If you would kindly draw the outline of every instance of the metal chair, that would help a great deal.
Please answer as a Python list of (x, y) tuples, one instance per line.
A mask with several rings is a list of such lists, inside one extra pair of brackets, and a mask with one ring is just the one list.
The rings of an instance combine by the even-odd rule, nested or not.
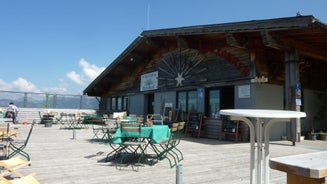
[(161, 142), (157, 144), (152, 145), (152, 147), (158, 156), (154, 159), (161, 160), (162, 160), (166, 158), (169, 162), (171, 168), (177, 165), (183, 158), (182, 152), (177, 148), (178, 143), (179, 144), (182, 137), (185, 124), (185, 122), (179, 122), (177, 123), (173, 123), (171, 129), (171, 135), (169, 139), (168, 140), (164, 140)]
[(144, 138), (141, 138), (141, 124), (139, 123), (121, 123), (121, 129), (122, 134), (127, 134), (131, 135), (129, 137), (124, 139), (121, 145), (121, 147), (119, 153), (118, 153), (120, 157), (120, 166), (125, 165), (126, 162), (124, 162), (127, 157), (128, 159), (127, 165), (128, 164), (132, 164), (133, 170), (135, 165), (136, 167), (137, 165), (137, 170), (135, 171), (138, 171), (139, 166), (140, 166), (144, 165), (141, 163), (143, 158), (144, 158), (145, 150), (147, 143)]
[(9, 142), (9, 147), (8, 145), (9, 153), (7, 156), (8, 160), (9, 159), (18, 154), (22, 155), (24, 157), (29, 161), (30, 161), (30, 157), (28, 153), (23, 150), (26, 148), (26, 147), (32, 132), (33, 128), (35, 124), (35, 122), (34, 120), (30, 128), (27, 138), (24, 140), (14, 140)]
[(163, 125), (163, 116), (160, 114), (148, 114), (147, 117), (147, 121), (150, 120), (152, 121), (154, 125)]

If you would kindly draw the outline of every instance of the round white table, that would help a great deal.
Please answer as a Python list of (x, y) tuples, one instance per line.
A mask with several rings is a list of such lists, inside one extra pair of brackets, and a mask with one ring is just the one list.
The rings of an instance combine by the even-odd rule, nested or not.
[[(250, 183), (252, 184), (254, 183), (261, 184), (263, 180), (265, 184), (269, 184), (269, 172), (268, 168), (269, 154), (269, 147), (270, 129), (273, 124), (277, 122), (289, 122), (291, 118), (297, 118), (306, 117), (306, 113), (302, 112), (295, 111), (277, 110), (270, 110), (248, 109), (225, 109), (220, 111), (220, 115), (226, 115), (231, 116), (230, 119), (233, 120), (237, 120), (241, 121), (245, 123), (249, 126), (250, 132), (251, 153), (250, 164)], [(255, 122), (251, 122), (250, 118), (255, 118)], [(257, 140), (257, 145), (255, 145), (255, 133)], [(262, 149), (266, 150), (264, 156), (263, 154)], [(255, 159), (257, 159), (257, 164), (255, 168)], [(257, 147), (257, 152), (255, 155), (255, 150)], [(256, 175), (256, 183), (254, 179)], [(262, 169), (262, 163), (263, 165), (263, 172)], [(256, 125), (256, 130), (255, 127), (255, 123)]]

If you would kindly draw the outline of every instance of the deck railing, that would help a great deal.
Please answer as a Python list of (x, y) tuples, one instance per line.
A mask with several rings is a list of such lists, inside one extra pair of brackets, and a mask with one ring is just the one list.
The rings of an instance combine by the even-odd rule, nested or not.
[(91, 97), (84, 95), (61, 94), (47, 93), (24, 92), (10, 91), (0, 91), (0, 106), (8, 106), (9, 102), (14, 102), (15, 105), (19, 107), (30, 108), (50, 108), (54, 109), (58, 108), (81, 109), (99, 109), (99, 100), (95, 97)]

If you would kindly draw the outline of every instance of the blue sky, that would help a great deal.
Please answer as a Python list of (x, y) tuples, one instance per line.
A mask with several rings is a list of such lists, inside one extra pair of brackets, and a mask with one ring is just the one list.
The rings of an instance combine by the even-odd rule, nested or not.
[(233, 22), (256, 20), (295, 16), (298, 11), (303, 15), (312, 15), (321, 21), (327, 23), (327, 0), (292, 0), (273, 0), (269, 1), (257, 0), (142, 0), (29, 0), (0, 0), (0, 62), (1, 66), (0, 79), (0, 90), (24, 91), (33, 92), (47, 92), (61, 94), (80, 94), (92, 81), (96, 76), (124, 51), (129, 44), (144, 30)]

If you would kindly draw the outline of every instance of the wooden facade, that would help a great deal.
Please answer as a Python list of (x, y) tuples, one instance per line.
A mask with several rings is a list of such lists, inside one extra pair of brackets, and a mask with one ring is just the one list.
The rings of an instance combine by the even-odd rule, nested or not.
[[(302, 88), (326, 93), (327, 85), (327, 52), (327, 25), (321, 22), (312, 16), (297, 16), (292, 17), (273, 19), (186, 27), (144, 31), (126, 49), (117, 59), (84, 90), (84, 94), (101, 97), (103, 103), (101, 109), (111, 111), (106, 100), (116, 96), (138, 96), (150, 93), (161, 94), (191, 89), (204, 89), (215, 87), (232, 86), (253, 85), (253, 79), (263, 76), (268, 79), (267, 84), (280, 86), (284, 88), (281, 108), (295, 110), (296, 106), (294, 99), (294, 84), (300, 84)], [(141, 77), (152, 72), (157, 75), (156, 88), (149, 90), (141, 90)], [(253, 108), (258, 108), (254, 98), (251, 102), (245, 101), (233, 102), (234, 107)], [(147, 108), (145, 103), (133, 104), (129, 101), (129, 108), (142, 105)], [(205, 111), (203, 103), (201, 108), (196, 109), (201, 112)], [(235, 105), (235, 103), (240, 104), (252, 103), (249, 105)], [(256, 87), (251, 86), (251, 90), (256, 89)], [(157, 102), (157, 106), (162, 105)], [(171, 99), (175, 98), (172, 94)]]

